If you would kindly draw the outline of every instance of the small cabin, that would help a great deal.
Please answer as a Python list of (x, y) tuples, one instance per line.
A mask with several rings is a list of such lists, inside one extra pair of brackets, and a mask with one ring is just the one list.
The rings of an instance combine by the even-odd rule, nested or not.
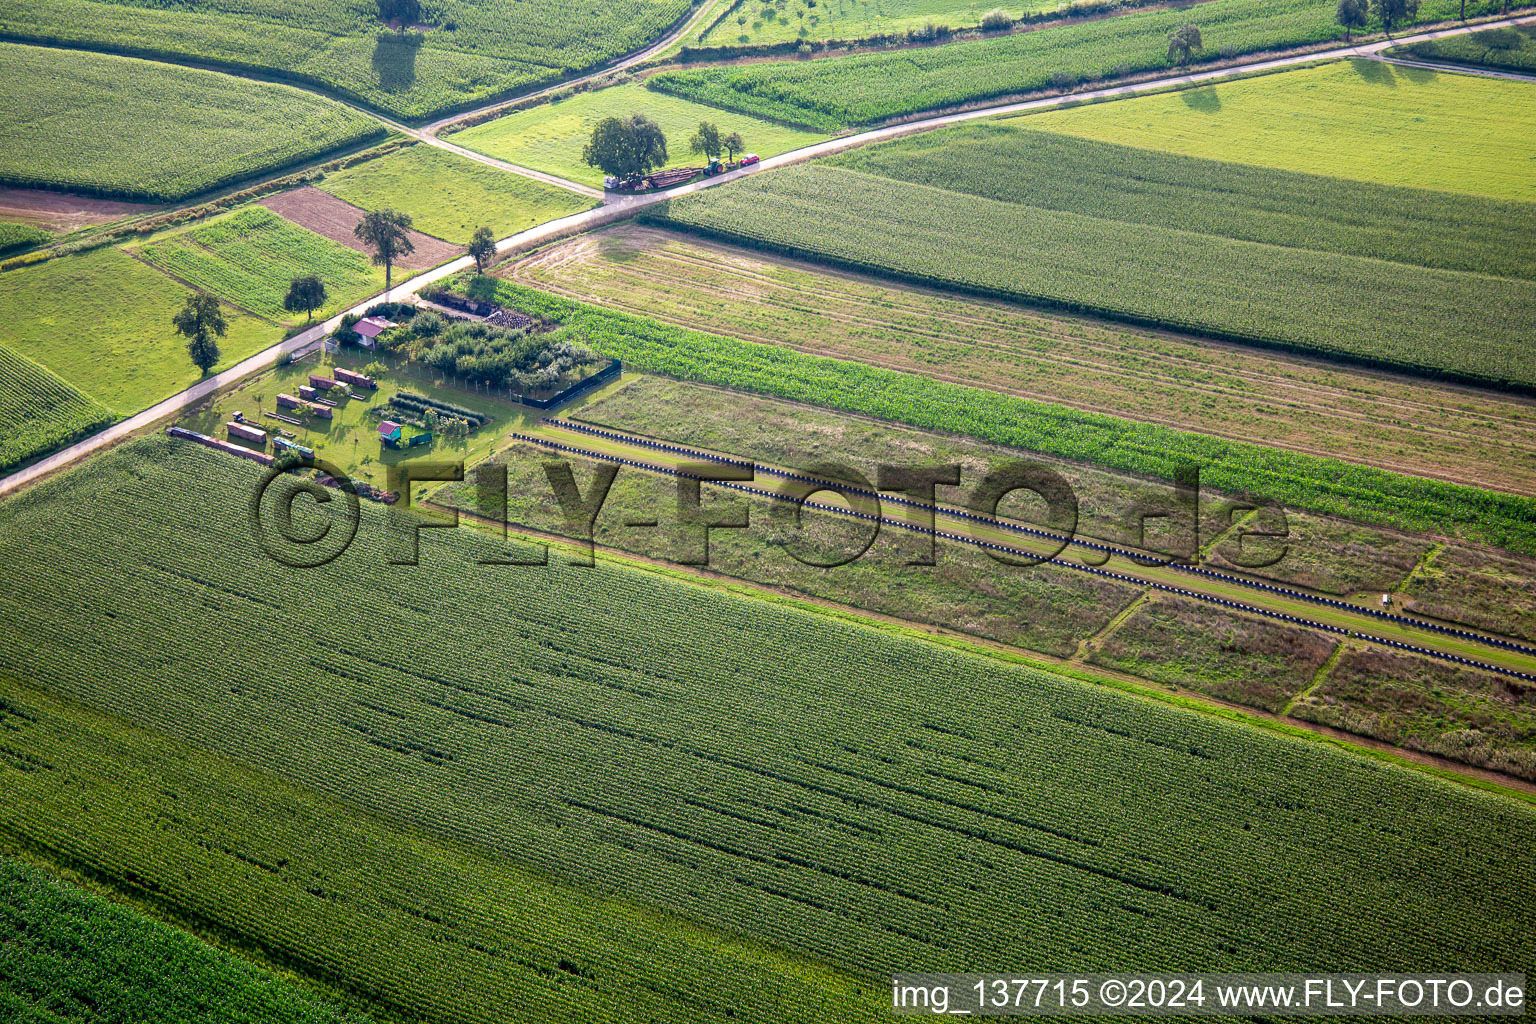
[(395, 322), (379, 317), (367, 317), (360, 320), (352, 327), (359, 337), (359, 344), (365, 348), (375, 348), (378, 336), (388, 330), (398, 326)]

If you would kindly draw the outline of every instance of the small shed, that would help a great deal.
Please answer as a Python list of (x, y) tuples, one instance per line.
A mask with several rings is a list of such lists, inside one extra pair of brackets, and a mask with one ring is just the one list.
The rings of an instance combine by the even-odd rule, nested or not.
[(391, 446), (395, 446), (399, 444), (402, 432), (402, 424), (391, 420), (384, 420), (379, 424), (378, 431), (382, 442)]
[(367, 348), (375, 348), (377, 337), (384, 332), (397, 326), (395, 322), (379, 317), (365, 317), (356, 323), (353, 329), (359, 336), (361, 346)]

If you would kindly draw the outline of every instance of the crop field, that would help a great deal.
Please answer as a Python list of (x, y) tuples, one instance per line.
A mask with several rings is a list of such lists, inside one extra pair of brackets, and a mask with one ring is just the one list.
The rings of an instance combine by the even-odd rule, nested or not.
[(1494, 68), (1528, 74), (1536, 72), (1536, 27), (1526, 25), (1505, 29), (1497, 29), (1437, 39), (1390, 50), (1389, 55), (1410, 59)]
[(666, 134), (669, 159), (667, 166), (702, 166), (704, 158), (689, 151), (689, 141), (701, 121), (718, 123), (722, 133), (740, 132), (749, 150), (765, 158), (825, 140), (824, 134), (787, 127), (764, 119), (718, 109), (630, 83), (577, 94), (569, 98), (512, 113), (451, 136), (453, 143), (497, 158), (593, 186), (602, 186), (602, 171), (584, 164), (581, 153), (598, 121), (609, 116), (624, 118), (639, 112), (657, 123)]
[(1304, 689), (1335, 648), (1337, 641), (1322, 634), (1220, 609), (1197, 601), (1159, 595), (1140, 604), (1111, 634), (1090, 643), (1089, 662), (1272, 711), (1281, 711), (1293, 695)]
[[(366, 215), (366, 211), (314, 186), (306, 185), (294, 189), (269, 195), (259, 200), (258, 204), (298, 226), (355, 251), (372, 256), (369, 248), (354, 232)], [(418, 270), (436, 266), (463, 254), (465, 248), (421, 232), (413, 227), (405, 232), (415, 248), (395, 261), (396, 269)]]
[[(132, 251), (142, 260), (181, 281), (207, 291), (248, 312), (280, 324), (304, 323), (304, 315), (285, 312), (282, 303), (292, 279), (304, 273), (317, 274), (327, 286), (328, 302), (314, 314), (321, 320), (383, 288), (384, 272), (361, 253), (297, 226), (262, 206), (249, 206), (229, 215), (137, 245)], [(409, 271), (396, 269), (394, 281), (408, 279)]]
[[(343, 1011), (286, 980), (260, 971), (238, 956), (213, 949), (177, 929), (58, 880), (26, 864), (0, 856), (0, 944), (6, 951), (0, 990), (0, 1012), (13, 1021), (258, 1020), (281, 1024), (366, 1023), (366, 1015)], [(21, 709), (0, 696), (0, 721), (16, 715)], [(23, 757), (7, 763), (8, 770), (28, 763)]]
[(817, 163), (784, 168), (649, 208), (641, 217), (727, 239), (914, 280), (1221, 337), (1492, 383), (1536, 384), (1536, 369), (1521, 340), (1536, 334), (1536, 294), (1530, 282), (1235, 239), (999, 201)]
[(1351, 649), (1320, 679), (1316, 687), (1297, 701), (1291, 712), (1295, 716), (1536, 781), (1536, 688), (1491, 674), (1397, 652)]
[[(184, 340), (172, 330), (171, 318), (184, 302), (189, 289), (116, 248), (102, 248), (83, 254), (56, 258), (37, 265), (0, 274), (0, 322), (6, 325), (6, 348), (39, 364), (120, 416), (134, 413), (196, 382), (200, 375), (187, 356)], [(229, 332), (219, 343), (222, 369), (280, 340), (280, 331), (256, 318), (225, 309)]]
[[(0, 666), (48, 692), (23, 702), (6, 743), (42, 764), (7, 776), (6, 828), (68, 846), (118, 877), (152, 877), (173, 898), (261, 935), (293, 960), (327, 966), (372, 941), (380, 959), (356, 956), (361, 985), (443, 1020), (491, 1020), (504, 1013), (507, 993), (461, 980), (471, 969), (516, 976), (519, 1011), (539, 1020), (578, 1017), (618, 977), (645, 1002), (614, 1001), (628, 1019), (721, 1019), (732, 995), (736, 1019), (838, 1019), (839, 1002), (875, 1008), (892, 969), (955, 969), (1028, 950), (1042, 970), (1204, 963), (1301, 969), (1306, 962), (1394, 971), (1447, 958), (1474, 970), (1536, 956), (1532, 809), (1381, 762), (947, 648), (606, 563), (595, 569), (475, 565), (491, 538), (427, 530), (417, 569), (389, 565), (386, 511), (364, 502), (356, 546), (325, 570), (297, 572), (268, 559), (252, 536), (247, 503), (259, 469), (185, 444), (151, 437), (0, 505), (0, 554), (19, 571), (23, 592), (5, 590)], [(637, 985), (620, 964), (549, 941), (541, 958), (501, 947), (547, 937), (562, 921), (538, 899), (476, 898), (477, 874), (412, 872), (423, 842), (543, 875), (550, 883), (692, 919), (693, 978), (708, 978), (715, 946), (782, 949), (747, 989), (660, 985)], [(173, 750), (130, 781), (62, 753), (46, 702), (66, 699), (152, 733), (134, 744)], [(408, 907), (416, 923), (348, 930), (333, 922), (366, 912), (328, 880), (355, 870), (354, 844), (389, 860), (367, 887), (379, 903)], [(317, 814), (271, 814), (288, 828), (267, 829), (269, 800), (240, 800), (227, 790), (254, 775), (298, 786)], [(252, 892), (318, 889), (332, 927), (317, 934)], [(186, 783), (156, 777), (171, 772), (221, 794), (221, 815), (144, 813)], [(433, 934), (445, 972), (389, 969), (402, 943)], [(329, 826), (334, 805), (378, 816), (362, 835)], [(210, 849), (165, 857), (190, 818)], [(504, 922), (490, 951), (476, 949), (477, 922), (492, 914)], [(327, 608), (295, 637), (294, 608)], [(201, 868), (213, 858), (235, 879), (220, 886)], [(1327, 863), (1329, 889), (1297, 883)], [(539, 922), (527, 939), (515, 924), (523, 907)], [(217, 668), (228, 658), (246, 666), (237, 684)], [(161, 835), (147, 846), (122, 839), (124, 829)], [(416, 879), (410, 899), (392, 894), (398, 879)], [(198, 771), (212, 756), (231, 759), (221, 772)], [(372, 837), (399, 829), (401, 847)]]
[[(1170, 31), (1193, 20), (1201, 30), (1207, 59), (1226, 51), (1234, 55), (1342, 39), (1343, 31), (1334, 21), (1336, 6), (1323, 0), (1209, 0), (1196, 10), (1160, 10), (1074, 23), (992, 39), (806, 61), (764, 63), (662, 72), (649, 80), (654, 87), (706, 103), (830, 131), (938, 108), (1024, 93), (1061, 83), (1092, 81), (1119, 73), (1168, 70), (1167, 43)], [(1420, 22), (1454, 17), (1460, 5), (1450, 0), (1428, 0), (1419, 7)], [(1494, 13), (1503, 5), (1489, 0), (1472, 0), (1466, 7), (1469, 16)]]
[[(0, 43), (0, 78), (27, 86), (10, 90), (0, 116), (0, 181), (15, 185), (66, 188), (114, 198), (173, 201), (385, 135), (380, 123), (345, 107), (290, 87), (123, 57)], [(15, 14), (0, 7), (0, 21), (10, 33), (19, 28)], [(121, 8), (147, 20), (162, 13), (140, 8)], [(80, 11), (109, 4), (69, 3)], [(31, 0), (24, 20), (31, 22)]]
[(361, 163), (327, 176), (319, 187), (364, 210), (391, 208), (411, 214), (415, 229), (460, 245), (467, 245), (477, 227), (488, 226), (499, 239), (529, 227), (590, 208), (594, 203), (566, 190), (486, 166), (428, 145), (417, 145), (381, 158)]
[(30, 224), (0, 221), (0, 256), (7, 256), (50, 242), (53, 236), (49, 232)]
[(945, 294), (822, 268), (680, 234), (625, 224), (542, 248), (499, 272), (524, 285), (693, 329), (926, 375), (945, 380), (1245, 441), (1361, 461), (1363, 449), (1378, 467), (1536, 496), (1536, 406), (1522, 398), (1446, 387), (1118, 325)]
[(1201, 467), (1202, 485), (1221, 492), (1263, 495), (1288, 507), (1404, 529), (1452, 533), (1517, 552), (1536, 553), (1530, 499), (1412, 477), (1298, 453), (1208, 437), (894, 371), (676, 327), (535, 291), (508, 281), (494, 282), (494, 295), (501, 305), (563, 324), (570, 337), (635, 369), (838, 409), (929, 430), (957, 434), (1131, 474), (1170, 480), (1178, 464), (1193, 462)]
[(737, 0), (697, 41), (706, 46), (758, 45), (803, 40), (853, 40), (920, 29), (931, 24), (956, 29), (975, 28), (991, 10), (1003, 10), (1013, 18), (1057, 6), (1050, 0), (1032, 0), (989, 6), (964, 0)]
[(1334, 177), (1524, 201), (1536, 200), (1536, 182), (1531, 174), (1528, 141), (1536, 132), (1536, 83), (1431, 71), (1356, 59), (1183, 91), (1044, 112), (1018, 120), (1031, 127), (1136, 147)]
[(399, 33), (388, 31), (372, 5), (358, 6), (339, 0), (321, 0), (298, 7), (278, 0), (215, 0), (192, 9), (160, 7), (131, 0), (0, 0), (0, 20), (10, 35), (103, 50), (256, 70), (327, 90), (403, 118), (421, 118), (591, 67), (648, 44), (688, 10), (687, 0), (623, 0), (611, 3), (527, 0), (514, 8), (489, 0), (448, 0), (423, 7), (430, 25)]
[(0, 475), (37, 455), (53, 450), (99, 429), (116, 419), (111, 411), (34, 362), (4, 348), (0, 348)]
[[(1337, 596), (1370, 595), (1396, 591), (1434, 545), (1427, 537), (1369, 528), (1353, 523), (1289, 511), (1287, 517), (1289, 555), (1284, 560), (1262, 571), (1265, 578)], [(1455, 612), (1441, 618), (1460, 619), (1472, 625), (1473, 621)], [(1222, 564), (1221, 549), (1213, 552), (1212, 563)], [(1480, 548), (1479, 557), (1493, 556), (1493, 552)]]

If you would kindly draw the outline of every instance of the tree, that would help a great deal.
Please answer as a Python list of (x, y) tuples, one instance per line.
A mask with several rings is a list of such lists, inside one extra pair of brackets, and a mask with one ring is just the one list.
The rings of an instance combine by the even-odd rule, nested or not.
[(1200, 29), (1192, 24), (1186, 24), (1170, 33), (1168, 51), (1168, 60), (1177, 65), (1187, 63), (1191, 58), (1193, 53), (1200, 51), (1203, 45)]
[(1419, 5), (1418, 0), (1371, 0), (1370, 7), (1382, 23), (1388, 34), (1395, 23), (1412, 20), (1416, 17)]
[(606, 174), (625, 179), (644, 175), (654, 168), (665, 164), (668, 157), (665, 137), (660, 127), (643, 115), (635, 114), (624, 120), (614, 117), (605, 118), (595, 126), (590, 142), (583, 149), (583, 160), (589, 166), (599, 167)]
[(188, 354), (204, 375), (219, 361), (221, 355), (215, 337), (223, 337), (227, 329), (227, 323), (222, 313), (217, 299), (207, 294), (198, 293), (187, 296), (185, 305), (172, 318), (173, 325), (178, 333), (186, 337)]
[(419, 0), (377, 0), (380, 19), (385, 22), (398, 21), (398, 29), (402, 34), (408, 25), (418, 23), (421, 19), (421, 10)]
[(496, 256), (496, 245), (494, 236), (490, 228), (482, 226), (476, 230), (468, 247), (469, 254), (476, 260), (477, 272), (484, 274), (488, 262)]
[(317, 275), (310, 274), (293, 277), (290, 287), (283, 301), (283, 308), (289, 312), (306, 312), (307, 320), (312, 320), (313, 311), (323, 306), (327, 298), (327, 292), (324, 284)]
[(701, 122), (697, 131), (690, 140), (690, 151), (695, 154), (703, 154), (709, 158), (717, 158), (722, 150), (722, 143), (721, 134), (718, 126), (710, 122)]
[(393, 260), (414, 252), (414, 244), (407, 233), (412, 223), (409, 215), (388, 208), (368, 213), (354, 230), (354, 235), (373, 249), (373, 262), (386, 268), (386, 294), (390, 288)]
[(1364, 28), (1368, 22), (1369, 16), (1368, 4), (1367, 0), (1338, 0), (1336, 15), (1336, 21), (1346, 29), (1346, 44), (1351, 42), (1351, 30)]
[(740, 133), (734, 131), (720, 138), (720, 145), (728, 152), (728, 159), (734, 161), (735, 153), (745, 151), (745, 143)]

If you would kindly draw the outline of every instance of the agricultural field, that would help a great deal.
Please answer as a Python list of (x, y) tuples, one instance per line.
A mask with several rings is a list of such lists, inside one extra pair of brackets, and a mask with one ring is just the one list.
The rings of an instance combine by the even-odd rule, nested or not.
[[(1528, 357), (1522, 340), (1536, 333), (1536, 293), (1526, 281), (1269, 244), (1029, 205), (889, 179), (839, 166), (834, 162), (795, 165), (646, 209), (641, 220), (905, 279), (1206, 335), (1493, 384), (1536, 385), (1536, 366)], [(960, 248), (952, 243), (957, 234), (968, 241)]]
[[(303, 324), (305, 316), (284, 311), (283, 301), (293, 277), (316, 273), (326, 285), (329, 301), (313, 315), (321, 320), (384, 288), (384, 271), (361, 253), (297, 226), (262, 206), (251, 206), (136, 245), (129, 252), (174, 278), (215, 295), (246, 312), (280, 325)], [(409, 278), (409, 271), (396, 267), (395, 282)]]
[(1290, 713), (1297, 717), (1536, 781), (1536, 687), (1492, 674), (1390, 651), (1350, 649), (1328, 670), (1320, 675), (1317, 685), (1297, 701)]
[[(1536, 406), (1522, 398), (1454, 388), (1092, 320), (883, 281), (665, 231), (622, 224), (532, 252), (497, 273), (523, 285), (692, 329), (915, 373), (968, 385), (1238, 440), (1360, 461), (1364, 450), (1378, 468), (1536, 496)], [(1426, 259), (1447, 258), (1460, 235), (1444, 229)], [(1071, 168), (1100, 193), (1113, 181), (1091, 177), (1092, 168), (1075, 161)], [(1098, 144), (1041, 135), (1109, 157)], [(1518, 251), (1513, 244), (1494, 253), (1482, 247), (1461, 250), (1492, 258)], [(1380, 211), (1354, 207), (1352, 222)], [(1048, 188), (1055, 177), (1042, 176), (1037, 187)]]
[(1389, 50), (1388, 55), (1407, 59), (1491, 68), (1526, 74), (1536, 73), (1536, 27), (1526, 25), (1509, 28), (1494, 29), (1438, 39)]
[(1246, 705), (1280, 712), (1329, 659), (1338, 641), (1318, 633), (1235, 613), (1195, 601), (1161, 595), (1144, 601), (1109, 633), (1090, 642), (1089, 662), (1176, 686), (1202, 691)]
[(571, 75), (639, 48), (658, 37), (688, 10), (687, 0), (622, 0), (610, 3), (528, 0), (513, 8), (491, 0), (448, 0), (422, 8), (426, 22), (392, 33), (379, 18), (375, 6), (325, 0), (296, 7), (280, 0), (213, 0), (192, 10), (127, 0), (2, 0), (0, 20), (9, 36), (183, 62), (203, 62), (240, 72), (253, 70), (329, 92), (403, 118), (419, 119)]
[(1447, 544), (1432, 553), (1407, 582), (1404, 595), (1407, 607), (1417, 613), (1442, 619), (1455, 617), (1484, 628), (1536, 642), (1536, 561), (1525, 558), (1500, 557), (1484, 550)]
[[(306, 185), (259, 199), (258, 204), (297, 226), (354, 251), (371, 257), (372, 253), (367, 244), (357, 237), (355, 231), (368, 212), (312, 185)], [(413, 227), (405, 232), (414, 247), (411, 252), (398, 258), (395, 262), (396, 269), (421, 270), (449, 261), (463, 254), (465, 248), (421, 232)]]
[(0, 475), (38, 455), (62, 446), (101, 428), (116, 419), (111, 411), (34, 362), (4, 348), (0, 348)]
[(319, 187), (363, 210), (390, 208), (409, 213), (417, 230), (459, 245), (467, 245), (476, 229), (488, 225), (498, 239), (536, 225), (590, 208), (594, 203), (566, 190), (498, 170), (428, 145), (417, 145), (375, 160), (367, 161), (328, 175)]
[(1260, 495), (1285, 506), (1394, 528), (1455, 534), (1520, 553), (1536, 553), (1530, 499), (1382, 471), (1378, 469), (1072, 410), (1066, 407), (924, 377), (681, 328), (539, 292), (511, 282), (482, 278), (469, 285), (474, 294), (491, 295), (503, 305), (561, 325), (571, 340), (623, 361), (627, 367), (850, 412), (924, 429), (960, 435), (1144, 477), (1172, 480), (1177, 466), (1193, 462), (1200, 466), (1202, 485), (1217, 491)]
[(657, 123), (667, 136), (668, 166), (702, 165), (705, 159), (689, 151), (689, 140), (703, 120), (718, 124), (722, 133), (740, 132), (749, 151), (767, 157), (823, 141), (825, 134), (787, 127), (759, 118), (725, 111), (629, 83), (589, 92), (512, 113), (453, 135), (452, 142), (481, 153), (595, 187), (602, 185), (603, 172), (582, 162), (582, 151), (598, 121), (610, 116), (624, 118), (639, 112)]
[[(171, 319), (191, 290), (117, 248), (109, 248), (68, 256), (0, 274), (0, 323), (6, 324), (6, 347), (52, 372), (67, 383), (119, 416), (130, 415), (196, 382), (200, 375), (187, 356), (184, 340), (172, 330)], [(281, 340), (281, 332), (258, 318), (225, 308), (229, 333), (219, 341), (221, 369)]]
[(695, 41), (705, 46), (761, 45), (797, 41), (852, 40), (903, 33), (933, 25), (956, 29), (975, 28), (992, 10), (1001, 10), (1011, 18), (1054, 8), (1057, 3), (1037, 0), (989, 6), (961, 0), (737, 0), (726, 5), (708, 28), (695, 37)]
[[(291, 87), (118, 56), (0, 43), (0, 79), (27, 85), (10, 91), (0, 117), (0, 183), (68, 189), (111, 198), (170, 202), (385, 136), (386, 131), (377, 121), (341, 105)], [(14, 13), (0, 8), (0, 21), (11, 34), (18, 26)], [(69, 3), (77, 12), (113, 5)], [(134, 7), (134, 18), (152, 19), (158, 13)]]
[[(1327, 745), (1268, 732), (887, 631), (603, 561), (598, 567), (476, 565), (502, 542), (466, 531), (423, 530), (418, 567), (390, 566), (388, 512), (364, 502), (355, 547), (325, 569), (299, 572), (268, 559), (251, 533), (248, 504), (260, 468), (164, 438), (144, 438), (0, 505), (0, 555), (21, 569), (21, 589), (0, 594), (11, 629), (0, 635), (0, 670), (22, 678), (7, 690), (7, 746), (41, 764), (7, 775), (6, 830), (97, 864), (111, 879), (150, 879), (157, 897), (323, 974), (339, 973), (386, 1006), (446, 1021), (497, 1019), (513, 1001), (530, 1021), (591, 1017), (625, 1020), (873, 1020), (893, 969), (954, 969), (1030, 951), (1042, 970), (1189, 964), (1398, 970), (1447, 958), (1474, 970), (1530, 960), (1536, 819), (1529, 807)], [(527, 874), (571, 898), (509, 898), (497, 878)], [(567, 916), (585, 894), (601, 937), (564, 944), (591, 915)], [(1328, 891), (1298, 881), (1327, 863)], [(437, 870), (423, 847), (457, 852)], [(218, 669), (233, 658), (246, 668), (237, 682)], [(118, 758), (143, 767), (125, 784)]]
[(0, 256), (7, 256), (39, 246), (51, 241), (53, 236), (48, 232), (30, 224), (0, 221)]
[[(775, 62), (665, 71), (648, 80), (654, 88), (712, 105), (829, 131), (926, 111), (1133, 73), (1170, 70), (1167, 47), (1169, 32), (1192, 21), (1202, 30), (1204, 60), (1343, 39), (1343, 30), (1335, 21), (1336, 5), (1322, 0), (1208, 0), (1193, 15), (1187, 10), (1158, 10), (1072, 23), (993, 39), (803, 61)], [(1418, 21), (1429, 22), (1456, 17), (1460, 0), (1427, 0), (1419, 6)], [(1471, 0), (1466, 7), (1468, 17), (1499, 12), (1503, 4), (1489, 0)]]
[[(282, 1024), (322, 1024), (343, 1021), (364, 1024), (370, 1019), (360, 1012), (347, 1012), (282, 978), (263, 972), (236, 955), (219, 951), (144, 914), (60, 881), (32, 866), (0, 856), (0, 944), (7, 952), (0, 966), (0, 1010), (12, 1021), (90, 1020), (110, 1024), (165, 1020), (259, 1020)], [(0, 717), (15, 716), (21, 709), (0, 695)], [(7, 764), (8, 769), (27, 762), (19, 758)]]
[(1141, 148), (1332, 177), (1522, 201), (1536, 200), (1536, 182), (1531, 175), (1528, 140), (1536, 131), (1536, 83), (1440, 72), (1356, 59), (1188, 90), (1046, 112), (1018, 119), (1029, 127)]

